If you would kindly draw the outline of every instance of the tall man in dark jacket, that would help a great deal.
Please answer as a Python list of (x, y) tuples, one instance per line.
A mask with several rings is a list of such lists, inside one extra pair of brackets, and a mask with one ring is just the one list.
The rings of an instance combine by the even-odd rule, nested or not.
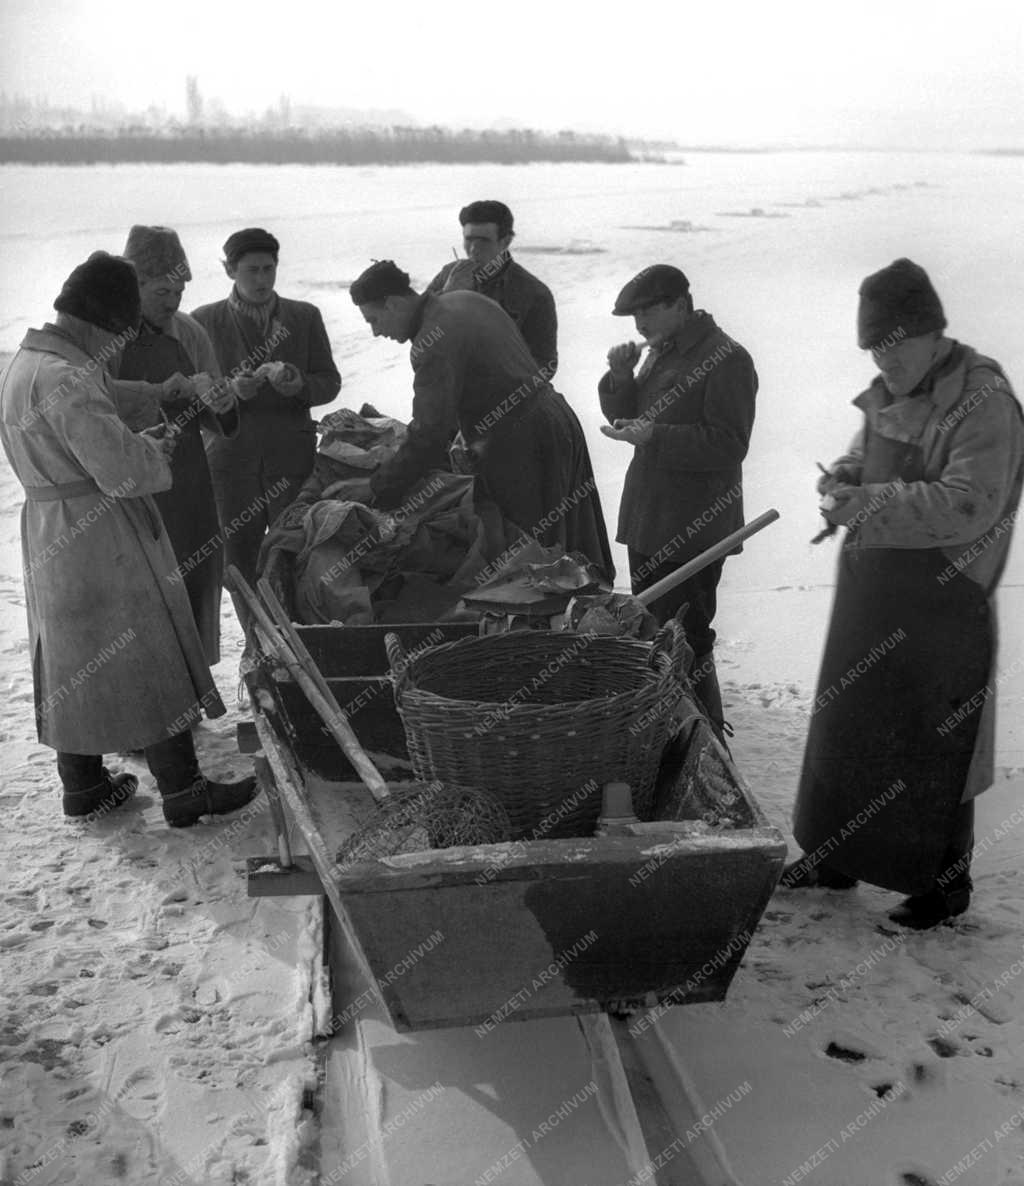
[(507, 520), (543, 545), (582, 552), (611, 578), (614, 572), (604, 521), (586, 442), (577, 417), (536, 364), (509, 316), (494, 302), (472, 291), (454, 291), (440, 295), (418, 294), (410, 287), (409, 276), (389, 260), (369, 267), (351, 286), (351, 296), (375, 335), (412, 343), (410, 355), (414, 376), (413, 416), (405, 443), (372, 477), (371, 486), (377, 505), (393, 509), (432, 468), (448, 468), (448, 447), (460, 430), (477, 475)]
[(309, 408), (331, 402), (342, 386), (320, 312), (313, 304), (279, 297), (275, 291), (279, 241), (262, 228), (248, 228), (232, 234), (224, 244), (224, 269), (234, 285), (227, 299), (193, 310), (193, 316), (210, 334), (222, 373), (230, 377), (240, 405), (238, 434), (209, 441), (207, 452), (226, 549), (226, 563), (236, 565), (248, 582), (255, 580), (258, 552), (268, 526), (294, 498), (313, 468), (316, 448), (315, 431)]
[(462, 289), (476, 291), (496, 301), (515, 322), (538, 366), (545, 370), (547, 379), (553, 377), (557, 369), (557, 317), (554, 298), (546, 285), (511, 258), (510, 246), (514, 233), (512, 211), (501, 201), (484, 200), (472, 202), (462, 209), (459, 216), (467, 259), (447, 264), (428, 286), (429, 294)]
[[(656, 265), (643, 270), (620, 291), (612, 313), (617, 316), (631, 316), (650, 350), (636, 374), (641, 348), (632, 342), (614, 347), (608, 354), (609, 369), (598, 385), (602, 410), (610, 423), (601, 432), (636, 447), (625, 481), (617, 538), (628, 547), (633, 593), (640, 593), (743, 525), (741, 464), (746, 454), (754, 418), (758, 379), (750, 355), (716, 325), (710, 314), (694, 308), (686, 275), (671, 265)], [(719, 733), (725, 723), (713, 656), (717, 588), (725, 561), (718, 561), (658, 600), (650, 607), (660, 621), (679, 616), (695, 654), (695, 688)]]

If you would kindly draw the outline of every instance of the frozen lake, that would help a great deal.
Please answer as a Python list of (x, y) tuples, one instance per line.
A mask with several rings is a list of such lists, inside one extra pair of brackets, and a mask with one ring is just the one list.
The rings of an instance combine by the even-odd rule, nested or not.
[[(509, 203), (517, 219), (517, 258), (549, 284), (559, 306), (561, 363), (556, 382), (584, 421), (608, 518), (614, 523), (629, 448), (600, 436), (596, 386), (608, 347), (631, 335), (632, 325), (609, 314), (617, 289), (643, 265), (671, 261), (689, 274), (696, 301), (752, 352), (761, 378), (758, 419), (745, 472), (747, 517), (775, 505), (783, 517), (727, 565), (718, 618), (723, 674), (734, 690), (771, 707), (811, 694), (827, 618), (836, 552), (834, 540), (812, 549), (807, 541), (818, 530), (814, 466), (843, 452), (858, 419), (848, 404), (873, 373), (853, 338), (857, 289), (862, 277), (904, 254), (926, 266), (943, 300), (952, 335), (999, 359), (1020, 392), (1024, 385), (1024, 340), (1019, 329), (1024, 297), (1024, 251), (1019, 230), (1024, 159), (973, 155), (791, 152), (752, 154), (692, 154), (680, 165), (348, 168), (172, 166), (0, 168), (4, 219), (0, 239), (0, 352), (15, 349), (26, 327), (44, 321), (62, 280), (92, 249), (120, 250), (132, 222), (168, 224), (179, 230), (194, 273), (183, 306), (186, 310), (226, 294), (219, 247), (231, 231), (245, 225), (267, 226), (282, 242), (278, 290), (321, 306), (344, 383), (340, 403), (356, 407), (365, 400), (407, 419), (411, 389), (407, 347), (372, 339), (348, 298), (347, 285), (373, 258), (394, 258), (419, 282), (427, 282), (460, 244), (457, 210), (470, 199), (495, 196)], [(1024, 654), (1024, 560), (1017, 544), (1003, 582), (999, 762), (1024, 767), (1024, 682), (1018, 661)], [(4, 554), (3, 572), (18, 572), (18, 557)], [(625, 572), (624, 549), (616, 549), (621, 578)]]

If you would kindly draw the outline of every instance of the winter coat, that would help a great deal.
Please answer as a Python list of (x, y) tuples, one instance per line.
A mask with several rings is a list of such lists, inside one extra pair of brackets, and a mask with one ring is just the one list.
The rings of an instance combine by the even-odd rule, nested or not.
[(223, 375), (232, 377), (272, 360), (291, 363), (303, 374), (303, 387), (297, 396), (282, 396), (265, 380), (255, 398), (239, 402), (239, 431), (233, 438), (215, 438), (206, 443), (215, 482), (237, 462), (258, 458), (266, 475), (307, 475), (312, 468), (315, 452), (315, 431), (309, 408), (332, 402), (342, 386), (321, 315), (313, 304), (278, 297), (267, 332), (263, 335), (254, 322), (225, 300), (197, 308), (192, 315), (209, 334)]
[(176, 559), (151, 494), (171, 486), (171, 469), (150, 439), (132, 433), (118, 416), (103, 369), (65, 333), (50, 325), (27, 335), (0, 385), (0, 437), (12, 469), (28, 493), (22, 514), (22, 542), (27, 613), (39, 741), (65, 753), (96, 754), (143, 747), (187, 729), (204, 707), (209, 717), (225, 712), (209, 671), (183, 584), (176, 579)]
[(673, 339), (650, 352), (635, 376), (624, 382), (616, 381), (609, 370), (599, 382), (601, 409), (608, 420), (643, 418), (653, 421), (654, 438), (636, 448), (626, 476), (618, 523), (618, 540), (642, 555), (680, 566), (743, 525), (742, 470), (754, 419), (758, 379), (749, 353), (717, 327), (710, 314), (697, 310)]
[(460, 290), (421, 298), (410, 353), (414, 377), (413, 415), (406, 440), (370, 479), (373, 492), (380, 506), (392, 509), (431, 469), (448, 468), (448, 449), (457, 431), (461, 431), (475, 471), (507, 520), (544, 545), (580, 551), (611, 575), (613, 568), (598, 493), (582, 427), (567, 402), (547, 383), (510, 318), (495, 302), (473, 292)]
[[(995, 592), (1006, 564), (1024, 477), (1024, 428), (1020, 406), (999, 364), (968, 346), (956, 345), (928, 393), (893, 402), (880, 377), (853, 401), (864, 413), (874, 432), (891, 439), (920, 447), (924, 458), (926, 480), (906, 484), (874, 483), (863, 487), (869, 497), (856, 530), (847, 534), (845, 548), (940, 549), (948, 564), (941, 575), (962, 573), (984, 589), (995, 621)], [(970, 798), (990, 786), (994, 777), (996, 682), (993, 675), (988, 681), (975, 750), (964, 798)], [(859, 430), (848, 452), (832, 464), (840, 477), (859, 485), (865, 430)]]
[(219, 634), (220, 607), (224, 554), (210, 472), (203, 442), (202, 429), (219, 436), (232, 437), (237, 434), (239, 422), (238, 406), (222, 415), (215, 414), (196, 397), (166, 401), (159, 400), (157, 385), (178, 371), (188, 378), (201, 372), (220, 379), (220, 370), (210, 339), (200, 324), (188, 315), (178, 311), (164, 332), (153, 331), (144, 324), (139, 334), (108, 367), (112, 377), (110, 386), (121, 417), (133, 430), (160, 422), (161, 411), (173, 422), (179, 434), (172, 460), (173, 489), (154, 495), (179, 562), (208, 663), (212, 666), (220, 661)]
[[(537, 365), (544, 369), (546, 378), (551, 379), (557, 371), (557, 315), (553, 295), (546, 285), (507, 255), (502, 263), (492, 274), (487, 264), (478, 271), (486, 274), (475, 282), (475, 290), (497, 302), (513, 320), (523, 337)], [(454, 261), (445, 266), (429, 285), (427, 291), (434, 294), (442, 293), (452, 271), (466, 261)]]

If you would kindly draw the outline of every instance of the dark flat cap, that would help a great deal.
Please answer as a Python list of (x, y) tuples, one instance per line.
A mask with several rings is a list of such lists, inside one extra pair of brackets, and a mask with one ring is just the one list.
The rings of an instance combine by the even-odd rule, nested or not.
[(471, 203), (461, 209), (459, 215), (460, 225), (493, 223), (497, 225), (498, 237), (503, 238), (513, 233), (513, 216), (509, 206), (497, 200), (479, 200)]
[(119, 334), (129, 330), (138, 330), (141, 318), (141, 308), (138, 279), (135, 267), (126, 259), (98, 250), (71, 272), (54, 303), (55, 309), (109, 332)]
[(376, 261), (350, 285), (350, 294), (354, 304), (358, 305), (385, 300), (388, 296), (402, 295), (411, 291), (410, 277), (391, 260)]
[(920, 336), (930, 332), (943, 330), (947, 323), (940, 300), (925, 270), (907, 258), (900, 258), (885, 268), (867, 277), (860, 286), (857, 324), (858, 342), (862, 350), (874, 347), (891, 337), (898, 339)]
[(273, 235), (261, 228), (246, 228), (232, 234), (222, 246), (227, 263), (233, 266), (244, 254), (256, 252), (272, 254), (276, 259), (279, 254), (279, 242)]
[(615, 316), (629, 316), (645, 306), (662, 301), (672, 301), (689, 293), (689, 281), (682, 271), (672, 265), (658, 264), (644, 269), (625, 285), (617, 297), (612, 311)]

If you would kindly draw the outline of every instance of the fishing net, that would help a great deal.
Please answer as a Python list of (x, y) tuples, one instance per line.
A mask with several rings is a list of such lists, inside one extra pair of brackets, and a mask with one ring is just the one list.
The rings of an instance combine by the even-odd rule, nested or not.
[(390, 792), (388, 798), (376, 808), (365, 824), (349, 838), (338, 853), (339, 864), (355, 863), (405, 853), (459, 846), (500, 843), (509, 839), (511, 832), (509, 817), (498, 799), (486, 792), (473, 788), (453, 786), (436, 781), (428, 784), (414, 783)]

